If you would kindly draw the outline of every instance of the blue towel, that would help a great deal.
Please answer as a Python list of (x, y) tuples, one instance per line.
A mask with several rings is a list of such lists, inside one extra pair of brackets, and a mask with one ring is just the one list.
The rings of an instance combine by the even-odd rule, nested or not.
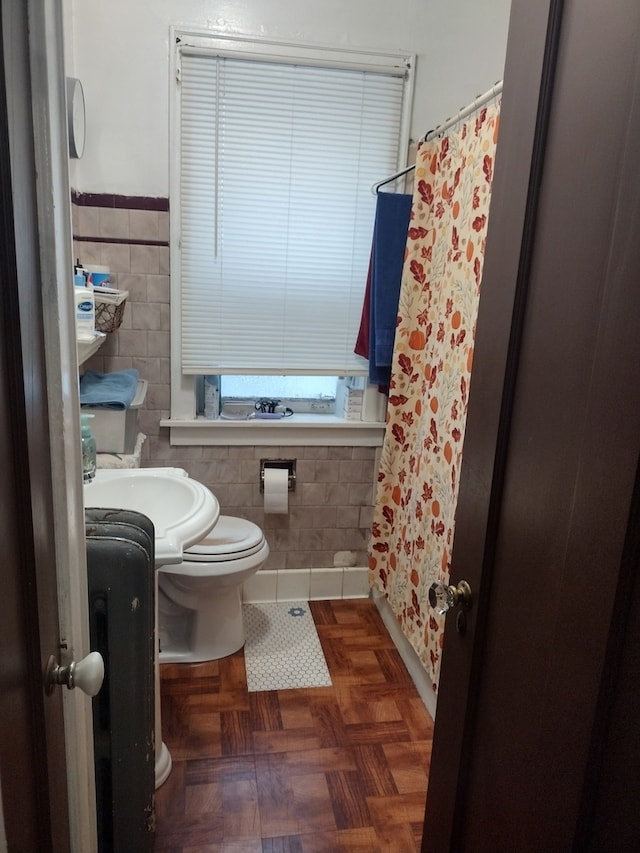
[(391, 378), (391, 366), (397, 321), (398, 304), (412, 201), (412, 196), (407, 194), (378, 193), (371, 256), (370, 331), (369, 378), (371, 383), (388, 386)]
[(110, 409), (125, 409), (129, 407), (134, 398), (137, 388), (139, 373), (134, 368), (105, 374), (87, 370), (80, 379), (80, 405)]

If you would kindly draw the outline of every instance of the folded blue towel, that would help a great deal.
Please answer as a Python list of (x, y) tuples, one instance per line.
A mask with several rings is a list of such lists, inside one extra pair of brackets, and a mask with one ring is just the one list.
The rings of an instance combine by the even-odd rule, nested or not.
[(137, 388), (139, 373), (134, 368), (105, 374), (87, 370), (80, 379), (80, 405), (110, 409), (125, 409), (129, 407), (134, 398)]
[(372, 384), (388, 385), (391, 377), (391, 367), (397, 320), (398, 304), (412, 201), (412, 195), (388, 193), (377, 194), (376, 210), (371, 258), (370, 329), (369, 358), (369, 379)]

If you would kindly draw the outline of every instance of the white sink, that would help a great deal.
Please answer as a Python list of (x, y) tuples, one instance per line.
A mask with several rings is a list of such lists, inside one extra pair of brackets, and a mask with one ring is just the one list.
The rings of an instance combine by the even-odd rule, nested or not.
[(84, 508), (122, 509), (137, 511), (144, 514), (153, 522), (155, 529), (155, 567), (182, 562), (183, 551), (203, 538), (214, 527), (221, 510), (216, 498), (207, 488), (197, 481), (189, 478), (185, 470), (178, 468), (143, 468), (139, 469), (98, 469), (94, 480), (84, 485)]
[[(212, 493), (198, 481), (190, 479), (182, 468), (149, 468), (145, 469), (98, 469), (94, 479), (84, 485), (84, 508), (119, 509), (136, 511), (144, 514), (153, 522), (155, 530), (155, 568), (182, 562), (183, 550), (200, 541), (213, 527), (218, 519), (220, 511), (219, 503)], [(171, 756), (162, 738), (158, 635), (157, 628), (157, 597), (156, 593), (155, 621), (156, 625), (156, 638), (154, 655), (155, 689), (155, 787), (159, 787), (168, 778), (172, 765)]]

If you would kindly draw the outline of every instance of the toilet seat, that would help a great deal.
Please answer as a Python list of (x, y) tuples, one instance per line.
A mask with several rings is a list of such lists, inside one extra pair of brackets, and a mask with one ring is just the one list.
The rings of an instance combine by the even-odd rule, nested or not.
[(241, 518), (220, 515), (217, 522), (207, 536), (184, 552), (185, 562), (198, 563), (226, 562), (249, 557), (259, 552), (264, 548), (265, 540), (262, 530), (252, 522)]
[(180, 564), (167, 565), (160, 570), (163, 576), (172, 575), (187, 578), (223, 577), (227, 576), (240, 578), (240, 573), (255, 570), (256, 566), (263, 564), (269, 553), (269, 547), (262, 531), (257, 525), (244, 519), (221, 515), (214, 527), (204, 539), (184, 551), (183, 560)]

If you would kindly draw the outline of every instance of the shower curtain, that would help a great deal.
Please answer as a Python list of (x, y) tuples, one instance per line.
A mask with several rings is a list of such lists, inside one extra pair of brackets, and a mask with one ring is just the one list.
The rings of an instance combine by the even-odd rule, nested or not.
[(422, 143), (417, 153), (412, 206), (400, 293), (385, 437), (381, 457), (370, 546), (370, 583), (386, 597), (404, 633), (419, 656), (436, 691), (439, 677), (444, 621), (428, 607), (428, 588), (434, 580), (448, 581), (451, 556), (480, 287), (499, 118), (499, 104), (494, 102), (431, 141)]

